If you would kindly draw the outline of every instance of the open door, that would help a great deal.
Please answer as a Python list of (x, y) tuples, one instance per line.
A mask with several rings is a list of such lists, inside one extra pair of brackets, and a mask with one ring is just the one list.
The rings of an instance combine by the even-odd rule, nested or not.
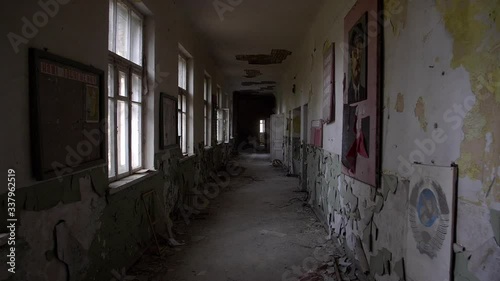
[(271, 160), (277, 159), (283, 162), (283, 150), (285, 127), (285, 118), (283, 114), (272, 114), (271, 117), (271, 132), (270, 130), (271, 138)]

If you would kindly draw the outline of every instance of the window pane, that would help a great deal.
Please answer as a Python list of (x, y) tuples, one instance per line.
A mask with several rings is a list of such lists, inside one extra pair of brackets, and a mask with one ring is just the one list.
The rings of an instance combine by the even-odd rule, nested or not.
[(125, 58), (129, 59), (129, 14), (128, 7), (124, 4), (119, 1), (117, 3), (117, 16), (116, 39), (116, 53), (121, 56)]
[(209, 78), (205, 77), (204, 82), (204, 100), (207, 101), (208, 101), (208, 79)]
[(223, 115), (224, 123), (223, 121), (224, 127), (224, 133), (223, 131), (224, 138), (224, 142), (228, 143), (229, 141), (229, 110), (224, 108)]
[(131, 23), (131, 43), (130, 41), (131, 47), (131, 61), (139, 65), (142, 65), (142, 51), (143, 33), (142, 28), (143, 24), (142, 23), (142, 19), (134, 12), (132, 12)]
[(128, 80), (126, 75), (125, 73), (120, 71), (119, 74), (119, 92), (120, 96), (122, 96), (126, 97), (128, 92), (128, 91), (127, 84), (128, 86), (127, 80)]
[(115, 51), (114, 46), (115, 35), (114, 28), (115, 24), (114, 17), (114, 10), (115, 6), (114, 4), (114, 0), (110, 0), (109, 3), (109, 21), (108, 48), (109, 50), (114, 52)]
[(118, 157), (117, 155), (118, 161), (118, 174), (128, 173), (129, 169), (129, 150), (128, 152), (129, 147), (128, 128), (129, 128), (128, 123), (129, 118), (128, 115), (128, 106), (126, 102), (122, 101), (118, 101), (117, 110), (118, 110), (117, 119), (117, 149)]
[(185, 58), (179, 55), (179, 61), (178, 66), (179, 70), (178, 77), (178, 86), (183, 89), (186, 90), (187, 90), (187, 62)]
[(132, 169), (136, 169), (142, 167), (142, 146), (141, 119), (142, 121), (141, 114), (141, 104), (132, 103), (132, 110), (131, 131), (132, 129), (131, 136), (131, 153)]
[(204, 141), (206, 146), (208, 146), (208, 131), (207, 129), (208, 125), (207, 114), (207, 106), (205, 103), (204, 110)]
[(140, 77), (138, 75), (134, 74), (132, 76), (132, 101), (137, 102), (141, 102), (142, 94), (142, 81)]
[(187, 95), (183, 95), (182, 104), (182, 110), (185, 114), (187, 111)]
[(178, 112), (178, 117), (177, 115), (178, 121), (177, 127), (178, 129), (178, 135), (180, 138), (181, 150), (182, 148), (183, 135), (182, 128), (182, 114), (179, 110)]
[(115, 142), (116, 131), (115, 120), (115, 103), (111, 98), (108, 101), (108, 132), (107, 130), (108, 136), (108, 175), (110, 178), (116, 176), (116, 167)]
[(108, 65), (108, 96), (110, 97), (114, 97), (114, 77), (114, 69), (113, 65)]
[(222, 142), (223, 140), (223, 121), (222, 110), (220, 109), (218, 110), (217, 111), (217, 138), (218, 142)]
[(182, 151), (183, 153), (187, 153), (187, 130), (186, 126), (187, 118), (186, 113), (183, 113), (182, 116), (182, 137), (183, 135), (182, 142)]

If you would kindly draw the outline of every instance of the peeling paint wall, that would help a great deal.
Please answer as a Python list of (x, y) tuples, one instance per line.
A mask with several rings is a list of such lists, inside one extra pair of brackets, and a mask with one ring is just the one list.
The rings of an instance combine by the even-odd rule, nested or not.
[[(75, 280), (111, 280), (111, 270), (119, 271), (135, 262), (142, 252), (151, 246), (153, 237), (146, 211), (146, 206), (159, 223), (157, 232), (166, 234), (168, 228), (172, 226), (171, 214), (185, 205), (191, 205), (185, 199), (190, 190), (209, 181), (209, 173), (216, 171), (228, 162), (229, 148), (226, 144), (209, 149), (203, 149), (194, 156), (187, 159), (180, 159), (181, 154), (178, 148), (156, 155), (158, 172), (141, 182), (112, 194), (106, 191), (108, 184), (104, 168), (98, 168), (73, 176), (65, 177), (61, 184), (56, 180), (28, 188), (20, 189), (16, 195), (19, 215), (18, 227), (17, 254), (18, 262), (16, 275), (1, 273), (0, 280), (38, 280), (42, 281)], [(143, 201), (142, 194), (152, 190), (156, 191), (154, 200)], [(7, 247), (1, 247), (0, 252), (2, 262), (6, 262)], [(6, 194), (0, 196), (1, 208), (6, 206)], [(6, 222), (6, 214), (2, 212), (1, 222)]]
[[(375, 189), (341, 174), (339, 159), (342, 129), (342, 110), (343, 48), (336, 47), (336, 122), (324, 126), (324, 149), (307, 146), (307, 186), (310, 196), (310, 202), (328, 227), (332, 235), (345, 240), (346, 245), (357, 258), (361, 267), (371, 271), (376, 280), (400, 280), (405, 264), (407, 195), (412, 162), (444, 166), (457, 162), (459, 170), (456, 235), (456, 242), (464, 247), (455, 254), (455, 280), (495, 280), (500, 274), (498, 267), (499, 246), (500, 174), (500, 119), (495, 115), (500, 109), (500, 77), (498, 72), (500, 63), (500, 2), (495, 0), (485, 1), (461, 0), (428, 0), (418, 1), (384, 0), (384, 62), (382, 154), (382, 179), (380, 188)], [(355, 2), (326, 1), (301, 45), (287, 63), (287, 70), (280, 81), (277, 101), (281, 114), (308, 103), (308, 121), (321, 118), (322, 79), (321, 56), (313, 51), (324, 42), (335, 42), (337, 46), (342, 46), (344, 17)], [(289, 91), (294, 83), (299, 91), (294, 94)], [(290, 147), (284, 147), (288, 154)]]
[[(36, 182), (31, 173), (28, 78), (28, 47), (36, 47), (105, 70), (108, 63), (108, 31), (109, 1), (93, 0), (61, 1), (57, 12), (24, 43), (19, 45), (19, 52), (15, 53), (6, 36), (0, 42), (0, 47), (4, 55), (4, 64), (13, 66), (0, 68), (0, 78), (5, 91), (1, 98), (3, 120), (10, 120), (2, 123), (2, 132), (8, 132), (9, 137), (3, 139), (0, 148), (2, 157), (1, 170), (14, 169), (16, 173), (16, 208), (17, 215), (16, 274), (12, 275), (3, 269), (0, 273), (0, 280), (20, 280), (55, 281), (78, 280), (111, 280), (111, 269), (119, 272), (135, 261), (146, 248), (152, 245), (153, 239), (146, 211), (146, 206), (158, 220), (158, 232), (166, 233), (171, 226), (170, 216), (181, 206), (189, 203), (184, 200), (189, 190), (210, 180), (208, 175), (224, 165), (229, 155), (227, 145), (216, 145), (209, 149), (200, 148), (199, 144), (204, 139), (203, 116), (203, 79), (205, 70), (212, 76), (214, 94), (218, 85), (225, 87), (223, 77), (205, 47), (205, 42), (193, 31), (174, 1), (145, 0), (136, 2), (139, 6), (147, 8), (145, 34), (154, 33), (145, 46), (146, 55), (151, 59), (147, 69), (155, 73), (157, 77), (148, 77), (149, 91), (144, 97), (145, 168), (156, 170), (136, 183), (130, 184), (120, 190), (110, 190), (106, 166), (96, 167), (57, 179), (41, 182)], [(195, 155), (182, 160), (179, 149), (159, 150), (159, 97), (161, 92), (176, 96), (178, 92), (178, 64), (179, 42), (195, 57), (193, 89), (193, 125), (189, 129), (189, 141), (197, 146), (190, 148)], [(5, 3), (1, 33), (5, 35), (11, 32), (22, 34), (24, 16), (30, 21), (35, 14), (44, 11), (37, 1), (29, 1), (21, 5), (16, 2)], [(0, 226), (2, 234), (6, 230), (7, 186), (0, 187)], [(0, 246), (0, 262), (5, 266), (8, 246)], [(142, 194), (155, 190), (156, 199), (143, 202)], [(87, 20), (90, 13), (93, 21)]]

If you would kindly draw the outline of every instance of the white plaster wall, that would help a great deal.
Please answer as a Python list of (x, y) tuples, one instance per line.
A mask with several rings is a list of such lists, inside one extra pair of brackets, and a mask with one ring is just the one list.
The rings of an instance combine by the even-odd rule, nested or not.
[[(285, 113), (289, 110), (305, 104), (309, 104), (308, 117), (309, 123), (313, 120), (322, 119), (323, 66), (323, 49), (325, 42), (329, 43), (336, 42), (335, 55), (335, 85), (336, 97), (335, 122), (324, 126), (323, 139), (323, 145), (325, 150), (341, 155), (342, 122), (340, 121), (342, 117), (343, 101), (342, 93), (343, 65), (343, 55), (340, 43), (343, 39), (344, 33), (344, 16), (356, 1), (348, 0), (350, 1), (325, 1), (324, 7), (321, 8), (306, 37), (285, 64), (287, 69), (280, 83), (278, 98), (278, 104), (281, 104), (280, 112)], [(296, 92), (294, 95), (291, 91), (293, 84), (296, 84)]]
[[(393, 26), (387, 21), (384, 30), (384, 59), (382, 155), (382, 173), (398, 176), (400, 182), (410, 175), (402, 168), (401, 159), (411, 162), (416, 161), (431, 165), (449, 166), (461, 157), (461, 144), (464, 139), (462, 127), (463, 118), (475, 103), (468, 71), (463, 67), (451, 68), (454, 40), (446, 29), (443, 17), (436, 8), (436, 0), (410, 1), (395, 1), (408, 4), (400, 14), (395, 17), (403, 20)], [(338, 1), (328, 0), (322, 7), (308, 34), (286, 63), (287, 69), (280, 81), (277, 96), (280, 113), (285, 113), (298, 106), (308, 103), (309, 120), (321, 119), (322, 113), (322, 50), (325, 41), (336, 42), (335, 56), (336, 122), (324, 127), (323, 149), (341, 155), (342, 121), (342, 104), (343, 54), (341, 46), (344, 34), (344, 17), (356, 1)], [(490, 178), (482, 180), (472, 180), (466, 176), (460, 176), (458, 184), (457, 222), (457, 242), (472, 252), (484, 248), (494, 235), (490, 221), (490, 208), (499, 210), (500, 203), (485, 199), (485, 184), (491, 182), (498, 172), (493, 167)], [(384, 247), (393, 252), (393, 262), (404, 256), (405, 242), (398, 239), (407, 236), (399, 231), (406, 219), (400, 216), (400, 210), (407, 208), (401, 205), (402, 194), (397, 192), (396, 197), (390, 195), (382, 212), (374, 217), (381, 231), (381, 237), (375, 246), (375, 250)], [(355, 180), (346, 179), (361, 202), (369, 198), (369, 186)], [(414, 110), (420, 97), (424, 104), (424, 115), (427, 125), (425, 131)], [(399, 94), (403, 95), (404, 107), (401, 113), (395, 110)], [(363, 229), (353, 229), (349, 224), (346, 228), (347, 234), (361, 235)], [(439, 132), (444, 141), (433, 141), (433, 135)], [(392, 224), (398, 230), (397, 235), (386, 229)], [(296, 84), (297, 93), (291, 93), (292, 84)], [(377, 277), (377, 280), (392, 280), (384, 277)], [(347, 241), (351, 248), (354, 241)]]

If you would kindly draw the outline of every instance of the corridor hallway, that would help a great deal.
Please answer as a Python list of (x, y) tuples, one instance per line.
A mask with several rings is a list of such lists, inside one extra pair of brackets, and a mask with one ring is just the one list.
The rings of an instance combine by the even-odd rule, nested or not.
[[(3, 0), (0, 12), (0, 70), (2, 129), (0, 172), (7, 176), (0, 185), (0, 281), (353, 281), (500, 281), (500, 0)], [(243, 174), (231, 173), (233, 160), (246, 168)], [(201, 212), (186, 217), (194, 208)], [(228, 178), (228, 187), (219, 184)], [(211, 192), (215, 183), (220, 192)]]
[[(291, 281), (307, 276), (307, 272), (333, 261), (330, 255), (343, 256), (343, 251), (335, 248), (333, 241), (328, 241), (326, 231), (304, 200), (307, 194), (298, 190), (298, 178), (286, 177), (286, 172), (280, 167), (272, 167), (268, 154), (241, 154), (237, 159), (238, 164), (246, 169), (242, 174), (231, 178), (228, 186), (210, 203), (209, 207), (198, 215), (191, 216), (187, 227), (182, 219), (175, 224), (175, 231), (183, 234), (176, 237), (178, 241), (183, 241), (185, 245), (167, 249), (165, 261), (159, 261), (160, 265), (150, 262), (155, 257), (145, 257), (147, 261), (132, 268), (128, 274), (140, 280), (149, 274), (149, 280), (188, 281), (206, 280), (215, 281)], [(140, 268), (153, 271), (161, 271), (156, 274), (141, 272)], [(333, 279), (333, 265), (330, 263), (330, 275)]]

